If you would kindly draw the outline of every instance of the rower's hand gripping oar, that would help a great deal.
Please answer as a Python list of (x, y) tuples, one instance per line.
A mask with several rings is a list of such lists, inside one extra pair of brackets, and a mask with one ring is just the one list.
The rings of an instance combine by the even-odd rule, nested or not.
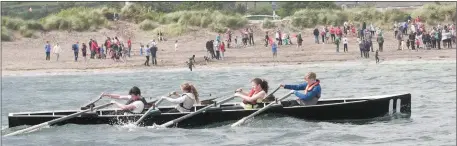
[(55, 124), (59, 122), (61, 122), (78, 116), (82, 115), (82, 114), (93, 110), (94, 109), (99, 109), (107, 107), (113, 104), (114, 103), (108, 103), (103, 105), (95, 107), (92, 109), (87, 109), (83, 111), (82, 111), (59, 118), (46, 122), (21, 130), (10, 133), (4, 136), (4, 137), (9, 136), (15, 135), (31, 131), (39, 128), (42, 127)]
[(152, 110), (155, 110), (158, 105), (165, 99), (161, 98), (156, 102), (152, 104), (154, 105), (152, 106), (144, 113), (142, 117), (139, 118), (141, 119), (139, 119), (133, 124), (138, 125), (139, 125), (140, 122), (150, 114)]
[[(271, 103), (262, 108), (248, 116), (241, 119), (235, 123), (230, 126), (233, 127), (234, 127), (239, 125), (243, 123), (247, 120), (265, 111), (266, 110), (267, 110), (273, 106), (274, 105), (278, 103), (275, 102), (271, 102)], [(293, 94), (294, 91), (289, 92), (286, 96), (285, 94), (285, 96), (278, 99), (278, 101), (280, 101), (287, 98), (288, 97)]]

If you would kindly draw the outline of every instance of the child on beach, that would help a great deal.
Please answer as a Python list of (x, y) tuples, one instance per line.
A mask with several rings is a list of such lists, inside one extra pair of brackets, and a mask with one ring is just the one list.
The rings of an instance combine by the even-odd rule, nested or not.
[(277, 41), (273, 42), (272, 47), (273, 58), (276, 58), (277, 56), (277, 42), (275, 42)]
[(143, 54), (143, 49), (144, 45), (140, 44), (140, 56), (144, 55)]
[(146, 60), (144, 64), (146, 66), (150, 66), (149, 63), (149, 57), (151, 53), (149, 46), (148, 44), (145, 49), (145, 54), (146, 52), (145, 57), (146, 55)]
[(378, 50), (376, 50), (375, 55), (376, 64), (380, 63), (379, 62), (379, 57)]
[(175, 47), (174, 45), (175, 49), (175, 53), (177, 51), (178, 47), (178, 40), (175, 41)]
[(101, 59), (106, 59), (106, 56), (104, 52), (106, 50), (102, 47), (104, 46), (100, 46), (100, 55)]
[(336, 45), (336, 52), (340, 52), (339, 51), (340, 37), (336, 37), (335, 40), (335, 42), (334, 42)]
[(193, 67), (195, 68), (195, 67), (194, 63), (190, 60), (185, 62), (187, 63), (185, 64), (187, 64), (189, 69), (190, 69), (191, 72)]
[(344, 49), (343, 47), (344, 51), (344, 52), (348, 52), (348, 40), (346, 36), (344, 36), (343, 39), (343, 43), (344, 47), (343, 45)]

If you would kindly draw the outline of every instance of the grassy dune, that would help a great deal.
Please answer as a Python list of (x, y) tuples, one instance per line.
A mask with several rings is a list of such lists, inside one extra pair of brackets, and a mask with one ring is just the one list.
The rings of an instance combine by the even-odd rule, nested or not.
[[(138, 4), (134, 4), (121, 8), (107, 7), (107, 6), (99, 8), (75, 7), (63, 10), (57, 13), (51, 14), (39, 20), (25, 20), (17, 18), (2, 17), (2, 41), (9, 41), (14, 40), (13, 32), (18, 32), (25, 37), (34, 37), (35, 32), (41, 30), (63, 30), (86, 31), (94, 31), (103, 28), (111, 28), (112, 13), (120, 13), (121, 20), (133, 22), (139, 25), (140, 29), (154, 33), (161, 31), (168, 35), (174, 36), (184, 34), (192, 28), (207, 28), (215, 32), (223, 32), (228, 28), (236, 29), (245, 26), (249, 21), (241, 15), (237, 14), (229, 14), (218, 11), (204, 10), (177, 11), (168, 14), (156, 12), (151, 9)], [(438, 23), (449, 22), (455, 19), (455, 5), (442, 5), (430, 4), (411, 11), (403, 11), (394, 9), (381, 12), (373, 8), (353, 8), (345, 10), (335, 9), (305, 9), (295, 12), (290, 18), (293, 27), (302, 28), (310, 28), (319, 25), (342, 25), (344, 21), (349, 21), (359, 25), (363, 22), (372, 23), (383, 28), (390, 28), (395, 21), (399, 22), (405, 20), (409, 14), (413, 17), (420, 16), (428, 24), (434, 25)], [(272, 28), (277, 27), (272, 22), (265, 20), (263, 26), (266, 28)]]

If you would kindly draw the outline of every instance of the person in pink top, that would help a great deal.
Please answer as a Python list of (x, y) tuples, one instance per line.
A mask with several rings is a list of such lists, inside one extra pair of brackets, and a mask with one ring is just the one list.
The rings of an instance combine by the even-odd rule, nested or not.
[(95, 40), (93, 40), (93, 42), (91, 44), (91, 51), (94, 53), (91, 55), (91, 59), (94, 59), (95, 55), (98, 54), (99, 54), (98, 51), (98, 46)]
[(224, 41), (223, 40), (220, 46), (220, 55), (221, 55), (220, 57), (223, 61), (224, 59), (225, 45)]
[(336, 41), (335, 40), (335, 29), (332, 25), (330, 28), (330, 33), (332, 42)]

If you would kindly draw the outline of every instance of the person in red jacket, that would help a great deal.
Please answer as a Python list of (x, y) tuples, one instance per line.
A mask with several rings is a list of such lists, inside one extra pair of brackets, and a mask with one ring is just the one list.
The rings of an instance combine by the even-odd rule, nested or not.
[(127, 52), (128, 57), (130, 57), (131, 49), (131, 39), (130, 36), (127, 42), (128, 46), (128, 54)]
[(225, 45), (224, 41), (223, 40), (220, 46), (220, 55), (221, 55), (220, 57), (223, 61), (224, 59)]
[(331, 25), (330, 32), (332, 43), (335, 41), (335, 28), (332, 26)]

